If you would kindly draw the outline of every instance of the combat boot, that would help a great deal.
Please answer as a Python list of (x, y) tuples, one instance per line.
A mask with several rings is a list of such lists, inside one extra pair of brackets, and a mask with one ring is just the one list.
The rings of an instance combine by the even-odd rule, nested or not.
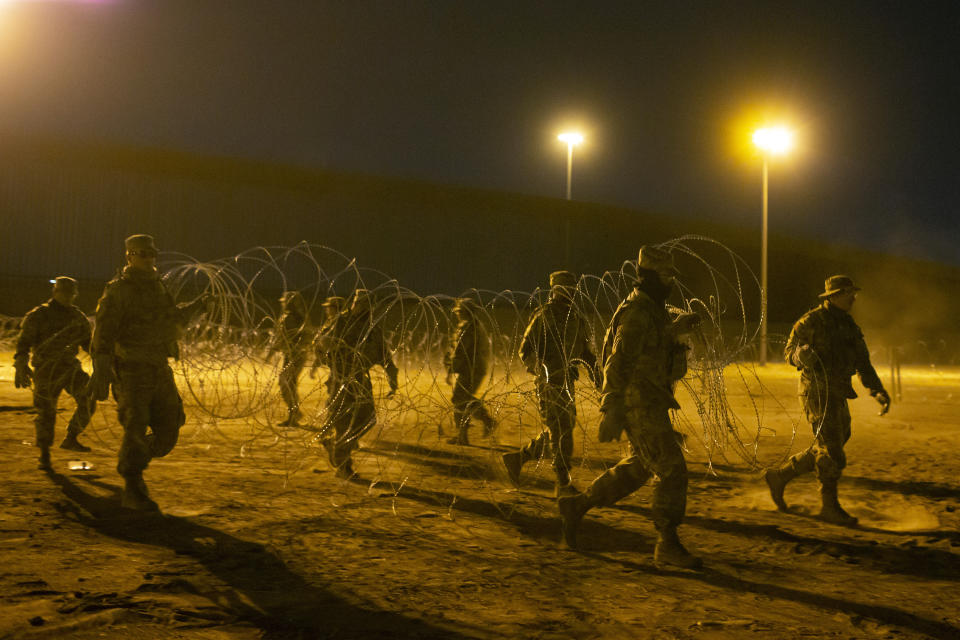
[(818, 517), (823, 520), (830, 523), (842, 526), (852, 526), (858, 524), (858, 519), (845, 511), (839, 503), (836, 482), (821, 482), (821, 494), (822, 506)]
[(523, 450), (504, 453), (501, 457), (511, 483), (516, 487), (520, 487), (520, 476), (522, 467), (526, 460)]
[(663, 568), (668, 565), (689, 569), (698, 569), (702, 567), (702, 560), (688, 552), (679, 540), (676, 527), (670, 526), (660, 530), (654, 553), (654, 564), (659, 568)]
[(577, 494), (575, 495), (558, 497), (557, 503), (564, 541), (568, 548), (577, 549), (577, 531), (583, 518), (594, 504), (587, 494)]
[(148, 493), (147, 488), (141, 474), (125, 476), (125, 485), (121, 501), (121, 507), (128, 509), (146, 512), (153, 512), (160, 511), (157, 503), (151, 499)]
[(764, 479), (768, 486), (771, 497), (778, 510), (786, 513), (790, 509), (784, 499), (784, 491), (787, 483), (793, 478), (784, 473), (787, 468), (779, 469), (767, 469), (764, 474)]
[(41, 447), (40, 454), (38, 461), (38, 468), (42, 470), (51, 470), (52, 466), (49, 448), (45, 447)]
[(90, 452), (91, 448), (81, 443), (77, 439), (77, 434), (72, 433), (68, 433), (59, 446), (62, 449), (80, 452)]

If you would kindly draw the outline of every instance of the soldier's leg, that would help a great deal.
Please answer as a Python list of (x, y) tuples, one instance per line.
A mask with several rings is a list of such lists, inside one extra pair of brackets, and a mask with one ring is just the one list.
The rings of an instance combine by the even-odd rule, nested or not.
[(293, 358), (285, 357), (282, 368), (278, 377), (281, 396), (288, 408), (288, 414), (286, 419), (279, 424), (289, 426), (295, 425), (302, 415), (300, 411), (300, 402), (298, 388), (298, 381), (304, 365), (298, 360)]
[(120, 362), (117, 367), (117, 381), (114, 386), (117, 395), (118, 417), (124, 429), (124, 433), (118, 457), (117, 471), (126, 480), (121, 504), (123, 507), (142, 511), (155, 511), (159, 507), (149, 496), (143, 481), (142, 473), (153, 456), (150, 442), (147, 437), (147, 429), (151, 419), (151, 405), (156, 387), (159, 381), (159, 367), (142, 363), (130, 363)]
[(494, 428), (495, 422), (482, 400), (478, 397), (477, 392), (479, 388), (479, 380), (472, 378), (468, 381), (464, 382), (464, 389), (468, 397), (466, 409), (468, 416), (477, 418), (482, 422), (484, 429), (484, 435), (488, 437)]
[(844, 446), (850, 435), (850, 417), (847, 399), (831, 396), (828, 400), (823, 420), (814, 448), (816, 473), (820, 486), (822, 507), (820, 517), (829, 522), (842, 525), (856, 525), (857, 519), (846, 512), (839, 503), (838, 494), (838, 483), (846, 463)]
[(342, 438), (338, 439), (336, 445), (337, 476), (348, 478), (354, 475), (352, 453), (359, 445), (359, 439), (376, 424), (375, 405), (371, 402), (361, 402), (356, 405), (351, 413), (347, 429)]
[(553, 467), (556, 474), (558, 487), (558, 494), (568, 494), (577, 492), (571, 487), (570, 471), (574, 446), (574, 429), (576, 421), (576, 410), (574, 400), (570, 398), (563, 398), (564, 402), (556, 405), (549, 424), (553, 454)]
[(455, 435), (448, 440), (448, 443), (464, 445), (470, 444), (468, 435), (470, 420), (470, 405), (472, 397), (468, 390), (462, 383), (462, 375), (457, 378), (451, 399), (454, 409), (453, 414), (455, 430)]
[(169, 366), (159, 367), (157, 374), (157, 384), (150, 405), (150, 426), (151, 432), (146, 437), (149, 446), (151, 457), (163, 457), (172, 451), (178, 441), (180, 430), (185, 423), (186, 418), (182, 400), (176, 387), (172, 371)]
[(66, 449), (85, 452), (90, 451), (90, 447), (82, 444), (77, 440), (78, 435), (83, 432), (89, 423), (96, 407), (96, 400), (88, 394), (86, 389), (89, 377), (80, 366), (76, 366), (70, 376), (65, 389), (73, 398), (76, 403), (76, 408), (68, 424), (66, 436), (59, 446)]
[(520, 476), (523, 465), (533, 460), (537, 460), (544, 456), (550, 444), (551, 438), (550, 426), (553, 421), (553, 414), (556, 396), (555, 389), (550, 385), (539, 380), (537, 384), (539, 417), (546, 429), (519, 450), (506, 453), (501, 456), (502, 461), (512, 484), (519, 487), (520, 481)]
[(632, 430), (631, 441), (646, 465), (658, 478), (658, 482), (654, 485), (651, 508), (653, 522), (658, 532), (658, 538), (654, 554), (654, 561), (658, 566), (671, 565), (694, 569), (702, 567), (702, 561), (688, 552), (679, 539), (677, 530), (685, 515), (688, 480), (687, 469), (681, 446), (680, 435), (673, 430), (669, 417), (669, 409), (665, 406), (652, 406), (630, 410), (629, 414), (635, 414), (630, 421), (643, 425), (640, 429)]
[(611, 506), (644, 485), (652, 476), (647, 458), (639, 448), (642, 443), (637, 437), (644, 415), (642, 411), (635, 409), (625, 412), (626, 431), (631, 443), (632, 455), (622, 460), (616, 465), (597, 477), (583, 494), (558, 498), (558, 509), (560, 513), (564, 539), (569, 547), (575, 548), (577, 544), (576, 532), (582, 519), (589, 510), (596, 506)]
[(35, 445), (40, 449), (39, 464), (40, 468), (46, 469), (50, 467), (50, 448), (53, 444), (57, 402), (63, 382), (52, 376), (41, 377), (35, 374), (33, 389), (33, 405), (37, 413), (34, 421), (35, 429)]

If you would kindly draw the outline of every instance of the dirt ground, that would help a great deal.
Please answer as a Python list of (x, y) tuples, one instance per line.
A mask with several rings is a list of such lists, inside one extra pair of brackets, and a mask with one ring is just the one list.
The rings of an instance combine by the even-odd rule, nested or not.
[[(867, 394), (852, 403), (854, 427), (840, 499), (862, 524), (849, 529), (817, 521), (818, 497), (814, 478), (797, 479), (786, 492), (794, 511), (777, 513), (757, 472), (734, 455), (713, 451), (712, 472), (704, 448), (690, 437), (688, 515), (680, 536), (706, 562), (703, 571), (659, 570), (651, 563), (655, 532), (649, 520), (650, 487), (643, 488), (617, 506), (590, 512), (580, 529), (581, 551), (569, 551), (561, 544), (549, 464), (527, 465), (521, 490), (510, 487), (498, 462), (500, 453), (523, 440), (506, 409), (493, 440), (477, 436), (475, 447), (446, 445), (432, 423), (390, 427), (403, 408), (385, 411), (384, 425), (365, 437), (353, 481), (335, 479), (308, 436), (281, 440), (269, 429), (256, 438), (239, 438), (243, 421), (212, 423), (187, 401), (188, 422), (175, 452), (152, 463), (145, 477), (163, 515), (136, 515), (119, 508), (120, 477), (114, 471), (119, 434), (112, 400), (102, 404), (85, 438), (95, 451), (80, 455), (54, 448), (54, 471), (37, 470), (29, 392), (13, 388), (12, 354), (1, 353), (0, 375), (0, 638), (705, 638), (960, 638), (960, 457), (960, 370), (909, 369), (903, 373), (903, 399), (883, 418)], [(769, 461), (787, 453), (796, 419), (795, 371), (771, 365), (759, 373), (766, 391), (731, 392), (728, 398), (737, 415), (755, 422), (757, 411), (771, 435), (760, 445)], [(595, 412), (582, 411), (575, 482), (581, 487), (619, 456), (620, 446), (595, 444)], [(58, 441), (74, 403), (64, 396), (57, 431)], [(810, 444), (809, 434), (801, 427), (793, 452)], [(684, 418), (693, 426), (697, 411), (685, 405)], [(70, 469), (70, 462), (86, 461), (87, 469)]]

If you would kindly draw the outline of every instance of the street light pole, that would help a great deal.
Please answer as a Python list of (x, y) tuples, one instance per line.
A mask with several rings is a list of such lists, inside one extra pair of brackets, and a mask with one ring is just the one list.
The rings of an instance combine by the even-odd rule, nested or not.
[(764, 154), (762, 177), (762, 231), (761, 254), (761, 321), (760, 366), (765, 366), (767, 362), (768, 278), (768, 158)]
[[(573, 149), (575, 145), (580, 144), (583, 140), (583, 135), (575, 132), (565, 132), (558, 135), (558, 139), (567, 144), (567, 161), (566, 184), (566, 200), (570, 201), (572, 198), (572, 175)], [(567, 269), (571, 267), (570, 262), (571, 257), (570, 253), (570, 220), (569, 213), (565, 220), (564, 239), (564, 265)]]
[(769, 171), (768, 167), (770, 156), (787, 153), (793, 147), (793, 133), (784, 126), (757, 129), (753, 135), (753, 142), (761, 151), (763, 155), (762, 190), (762, 228), (761, 251), (761, 306), (759, 366), (767, 365), (768, 335), (767, 331), (768, 319), (768, 175)]

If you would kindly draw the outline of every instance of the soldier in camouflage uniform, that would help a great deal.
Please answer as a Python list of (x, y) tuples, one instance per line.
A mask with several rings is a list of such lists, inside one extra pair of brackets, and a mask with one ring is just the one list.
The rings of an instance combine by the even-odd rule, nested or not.
[(457, 375), (451, 400), (454, 408), (454, 422), (457, 429), (457, 434), (448, 440), (449, 444), (469, 445), (468, 433), (471, 417), (477, 417), (484, 425), (484, 435), (490, 435), (494, 426), (494, 420), (476, 393), (488, 371), (489, 366), (490, 346), (487, 334), (476, 316), (480, 310), (477, 304), (469, 298), (459, 298), (453, 308), (458, 320), (454, 328), (449, 350), (445, 355), (444, 362), (447, 369), (447, 383), (451, 383), (452, 376)]
[(278, 323), (270, 353), (280, 350), (284, 358), (278, 380), (282, 397), (288, 408), (287, 418), (278, 424), (282, 426), (297, 427), (302, 416), (298, 389), (299, 377), (305, 367), (309, 349), (313, 337), (305, 301), (300, 292), (286, 292), (280, 299), (283, 311)]
[(519, 485), (521, 469), (525, 463), (540, 458), (552, 444), (554, 469), (557, 479), (555, 496), (576, 494), (577, 490), (571, 482), (569, 471), (573, 449), (573, 432), (576, 422), (575, 383), (579, 376), (578, 365), (584, 366), (593, 381), (599, 382), (596, 370), (596, 358), (589, 346), (589, 325), (572, 302), (578, 278), (570, 271), (557, 271), (550, 275), (551, 292), (548, 302), (533, 314), (522, 339), (519, 356), (529, 372), (535, 376), (540, 416), (547, 430), (518, 451), (503, 454), (502, 460), (512, 483)]
[(398, 370), (393, 360), (381, 327), (372, 317), (370, 295), (366, 289), (357, 289), (352, 297), (349, 310), (339, 315), (328, 333), (329, 348), (324, 357), (331, 371), (328, 382), (327, 415), (319, 439), (327, 453), (329, 462), (339, 477), (348, 478), (353, 475), (352, 452), (359, 444), (359, 439), (376, 424), (376, 412), (369, 370), (376, 365), (382, 366), (386, 373), (392, 396), (398, 388)]
[(700, 319), (694, 314), (684, 314), (672, 321), (665, 305), (677, 274), (672, 255), (665, 250), (646, 246), (640, 249), (638, 270), (639, 279), (633, 290), (617, 309), (606, 332), (602, 354), (604, 369), (601, 410), (603, 414), (599, 440), (606, 441), (618, 439), (625, 430), (631, 446), (631, 455), (598, 477), (583, 494), (562, 498), (557, 502), (568, 547), (576, 548), (576, 530), (587, 511), (596, 506), (610, 506), (640, 488), (655, 474), (660, 480), (653, 488), (652, 516), (658, 535), (654, 558), (656, 565), (669, 564), (686, 568), (699, 568), (701, 561), (689, 553), (679, 541), (677, 530), (685, 514), (687, 487), (687, 470), (681, 446), (681, 436), (672, 428), (669, 409), (680, 409), (673, 392), (673, 385), (686, 374), (686, 346), (677, 339), (698, 325)]
[(842, 525), (853, 525), (858, 521), (842, 508), (838, 500), (838, 482), (846, 462), (844, 446), (851, 434), (851, 422), (848, 400), (857, 397), (851, 382), (852, 375), (858, 374), (862, 383), (881, 406), (881, 416), (890, 408), (890, 398), (871, 363), (862, 332), (850, 314), (858, 289), (847, 275), (835, 275), (825, 280), (825, 292), (820, 295), (822, 303), (808, 312), (794, 325), (785, 348), (785, 359), (801, 371), (799, 392), (806, 416), (813, 428), (815, 440), (809, 449), (794, 456), (780, 468), (767, 470), (764, 475), (774, 501), (780, 511), (788, 510), (783, 494), (786, 484), (799, 475), (814, 471), (819, 481), (822, 505), (820, 517), (829, 522)]
[[(325, 317), (323, 322), (315, 337), (313, 345), (314, 359), (309, 375), (314, 380), (317, 376), (317, 371), (321, 365), (328, 365), (327, 356), (332, 344), (332, 332), (338, 318), (342, 313), (345, 300), (340, 296), (328, 296), (322, 304)], [(325, 385), (328, 395), (332, 393), (331, 379), (328, 375)]]
[[(59, 446), (72, 451), (87, 452), (91, 450), (76, 439), (88, 424), (97, 403), (85, 392), (89, 379), (76, 356), (80, 348), (89, 351), (91, 332), (90, 324), (85, 315), (73, 303), (79, 293), (77, 283), (72, 277), (60, 276), (55, 279), (51, 299), (30, 311), (23, 319), (15, 353), (15, 387), (29, 388), (33, 384), (33, 402), (38, 414), (35, 419), (36, 445), (40, 450), (39, 467), (45, 469), (50, 469), (50, 448), (53, 443), (58, 397), (65, 389), (76, 401), (77, 407), (68, 424), (66, 436)], [(33, 353), (33, 371), (29, 365), (31, 349)]]
[(91, 351), (95, 370), (89, 384), (90, 394), (100, 400), (106, 399), (112, 382), (118, 409), (118, 416), (124, 430), (117, 469), (125, 481), (121, 505), (126, 508), (144, 511), (156, 511), (159, 507), (149, 496), (142, 474), (152, 458), (167, 455), (174, 447), (185, 418), (182, 401), (176, 387), (168, 358), (179, 358), (178, 336), (181, 330), (203, 303), (200, 299), (188, 305), (178, 306), (162, 282), (155, 266), (157, 251), (153, 238), (148, 235), (133, 235), (125, 240), (127, 264), (116, 277), (107, 284), (98, 304)]

